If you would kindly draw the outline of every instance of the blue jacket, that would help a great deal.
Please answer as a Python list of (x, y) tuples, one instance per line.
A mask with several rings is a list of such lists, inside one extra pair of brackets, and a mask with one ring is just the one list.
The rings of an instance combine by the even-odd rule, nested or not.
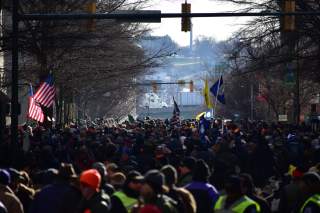
[(215, 204), (219, 197), (219, 194), (215, 187), (208, 183), (194, 181), (184, 187), (190, 191), (193, 195), (196, 201), (197, 207), (197, 213), (207, 213), (209, 209), (213, 209)]
[(78, 206), (78, 204), (81, 199), (81, 193), (75, 188), (67, 184), (50, 184), (42, 189), (39, 193), (37, 193), (34, 200), (31, 205), (29, 213), (65, 213), (69, 212), (70, 213), (75, 212)]

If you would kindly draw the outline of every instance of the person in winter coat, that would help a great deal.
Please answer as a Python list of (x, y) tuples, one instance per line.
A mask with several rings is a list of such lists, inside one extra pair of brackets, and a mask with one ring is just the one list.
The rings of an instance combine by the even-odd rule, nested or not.
[(78, 203), (81, 199), (81, 195), (79, 190), (71, 184), (72, 180), (77, 177), (74, 170), (72, 164), (67, 164), (61, 163), (57, 178), (53, 183), (48, 185), (41, 189), (41, 191), (35, 195), (34, 201), (31, 204), (29, 213), (44, 213), (42, 212), (51, 213), (72, 213), (76, 211)]
[(137, 205), (139, 200), (140, 192), (144, 178), (143, 177), (140, 173), (136, 171), (131, 171), (127, 176), (124, 186), (121, 190), (114, 193), (111, 198), (111, 211), (109, 212), (116, 213), (124, 213), (131, 212), (132, 208), (136, 205)]
[(313, 172), (309, 172), (304, 175), (302, 179), (302, 189), (305, 194), (307, 198), (301, 207), (300, 210), (301, 213), (315, 213), (320, 212), (320, 177), (319, 173)]
[(255, 189), (253, 181), (251, 176), (248, 174), (242, 173), (244, 174), (240, 174), (241, 183), (243, 193), (251, 199), (258, 203), (260, 206), (260, 212), (263, 213), (271, 213), (270, 207), (266, 200), (265, 200), (261, 198), (255, 193)]
[(292, 175), (291, 179), (292, 178), (290, 183), (286, 185), (281, 189), (280, 196), (279, 208), (279, 212), (296, 212), (299, 208), (304, 199), (302, 191), (300, 186), (301, 184), (303, 173), (297, 169), (296, 168)]
[(108, 174), (106, 168), (104, 164), (100, 162), (95, 162), (92, 167), (98, 171), (102, 179), (100, 188), (106, 193), (110, 196), (115, 192), (115, 191), (114, 187), (110, 184), (107, 183), (107, 178)]
[(110, 209), (110, 197), (102, 190), (100, 190), (101, 178), (101, 177), (98, 171), (94, 169), (90, 169), (82, 172), (80, 176), (80, 189), (83, 196), (83, 199), (80, 206), (80, 212), (83, 213), (108, 213)]
[(177, 173), (176, 169), (172, 166), (171, 165), (167, 165), (163, 167), (162, 166), (161, 172), (165, 175), (165, 179), (166, 185), (169, 189), (169, 191), (165, 194), (177, 202), (177, 208), (179, 212), (184, 213), (195, 213), (196, 211), (196, 202), (192, 194), (187, 190), (183, 188), (180, 188), (176, 187), (177, 179)]
[(176, 202), (172, 199), (164, 194), (165, 190), (164, 183), (165, 185), (164, 175), (160, 172), (157, 170), (151, 170), (147, 172), (145, 176), (144, 183), (141, 189), (140, 194), (142, 197), (143, 201), (142, 205), (140, 202), (133, 210), (133, 212), (148, 212), (152, 208), (152, 212), (173, 213), (178, 213), (178, 211), (175, 206), (176, 206)]
[(9, 186), (11, 179), (9, 172), (5, 170), (1, 169), (0, 170), (0, 200), (3, 204), (6, 209), (7, 209), (8, 213), (22, 213), (24, 212), (22, 203), (21, 203), (19, 199), (14, 193)]
[(214, 209), (214, 213), (234, 212), (235, 213), (256, 213), (260, 212), (260, 205), (256, 202), (245, 195), (243, 193), (241, 187), (241, 180), (239, 176), (235, 176), (231, 175), (233, 176), (227, 177), (225, 185), (226, 195), (221, 195), (215, 204)]
[(218, 200), (219, 194), (215, 187), (207, 182), (210, 175), (210, 172), (207, 164), (202, 160), (198, 160), (196, 163), (194, 170), (193, 181), (189, 184), (185, 186), (186, 189), (192, 193), (196, 201), (197, 211), (197, 213), (207, 213), (209, 209), (213, 209), (214, 206), (217, 200)]
[(194, 158), (190, 157), (183, 159), (182, 165), (179, 167), (180, 177), (177, 186), (182, 187), (183, 187), (188, 184), (192, 181), (192, 175), (193, 170), (196, 160)]

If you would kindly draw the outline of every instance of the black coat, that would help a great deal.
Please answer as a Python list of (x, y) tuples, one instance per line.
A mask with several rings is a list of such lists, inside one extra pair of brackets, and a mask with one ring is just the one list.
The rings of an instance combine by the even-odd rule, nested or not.
[(97, 193), (89, 200), (87, 200), (83, 199), (80, 206), (80, 210), (79, 213), (83, 213), (87, 210), (90, 210), (91, 212), (92, 213), (108, 213), (110, 210), (111, 205), (110, 204), (110, 198), (103, 190), (98, 193)]

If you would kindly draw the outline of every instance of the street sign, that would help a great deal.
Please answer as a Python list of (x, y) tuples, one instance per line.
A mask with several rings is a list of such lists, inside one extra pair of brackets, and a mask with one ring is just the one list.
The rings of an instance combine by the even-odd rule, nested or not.
[(280, 122), (284, 122), (288, 121), (287, 115), (285, 114), (283, 115), (279, 115), (278, 118), (279, 123)]
[[(136, 23), (161, 23), (161, 11), (159, 10), (134, 10), (130, 11), (126, 10), (116, 10), (112, 12), (111, 13), (111, 14), (120, 15), (124, 15), (122, 16), (129, 15), (136, 15), (138, 16), (137, 17), (123, 18), (119, 19), (121, 18), (116, 19), (117, 21), (117, 22)], [(145, 16), (147, 15), (154, 15), (154, 17), (146, 18), (142, 18), (138, 17), (139, 16)]]

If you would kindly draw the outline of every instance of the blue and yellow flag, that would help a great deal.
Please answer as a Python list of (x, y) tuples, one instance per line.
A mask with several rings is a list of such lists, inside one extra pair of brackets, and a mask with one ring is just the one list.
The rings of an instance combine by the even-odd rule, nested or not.
[(204, 91), (203, 92), (206, 106), (210, 109), (214, 108), (213, 107), (212, 105), (209, 91), (208, 81), (206, 78), (205, 83)]
[(211, 93), (215, 96), (216, 96), (217, 99), (220, 103), (225, 104), (226, 104), (224, 93), (223, 82), (223, 80), (222, 75), (219, 80), (217, 80), (215, 84), (210, 88)]

